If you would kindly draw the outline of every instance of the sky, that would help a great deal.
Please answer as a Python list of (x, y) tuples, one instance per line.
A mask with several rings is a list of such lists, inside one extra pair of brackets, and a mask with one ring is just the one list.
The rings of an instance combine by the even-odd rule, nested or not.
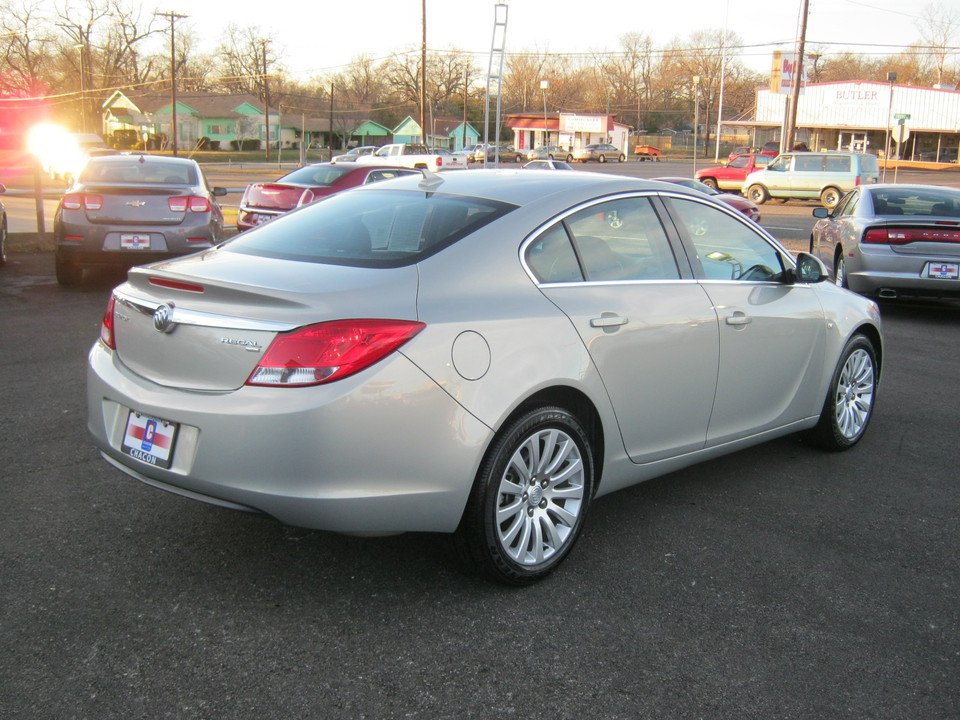
[[(748, 45), (763, 45), (745, 52), (741, 58), (752, 70), (768, 70), (773, 49), (792, 50), (796, 41), (801, 0), (676, 0), (614, 0), (594, 4), (580, 0), (507, 0), (505, 52), (531, 51), (569, 53), (620, 50), (620, 39), (627, 31), (650, 35), (657, 47), (666, 47), (675, 37), (684, 40), (697, 30), (731, 28)], [(290, 75), (301, 81), (336, 72), (362, 53), (379, 60), (401, 50), (420, 49), (422, 0), (358, 0), (355, 4), (340, 2), (308, 2), (278, 3), (273, 13), (263, 0), (229, 0), (225, 3), (170, 1), (160, 9), (189, 16), (177, 27), (192, 26), (204, 51), (212, 51), (227, 24), (253, 24), (274, 41), (271, 48)], [(902, 46), (920, 38), (915, 21), (929, 0), (809, 0), (807, 46), (822, 45), (829, 51), (847, 49), (884, 55), (898, 52)], [(427, 44), (429, 50), (457, 49), (475, 54), (478, 66), (486, 69), (493, 36), (495, 0), (426, 0)], [(936, 0), (936, 4), (958, 9), (959, 0)]]

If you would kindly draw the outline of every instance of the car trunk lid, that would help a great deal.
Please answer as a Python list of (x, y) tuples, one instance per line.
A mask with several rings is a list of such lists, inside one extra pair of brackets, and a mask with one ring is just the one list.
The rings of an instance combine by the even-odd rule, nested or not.
[(131, 270), (127, 282), (116, 290), (115, 328), (116, 348), (119, 359), (135, 373), (160, 385), (196, 391), (230, 391), (244, 385), (277, 334), (306, 325), (343, 318), (375, 318), (416, 319), (417, 268), (375, 269), (297, 262), (211, 251), (186, 258)]

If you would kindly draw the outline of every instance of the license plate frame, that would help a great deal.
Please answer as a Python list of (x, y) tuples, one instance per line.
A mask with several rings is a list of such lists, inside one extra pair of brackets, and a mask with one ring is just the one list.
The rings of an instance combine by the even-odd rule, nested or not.
[(130, 233), (130, 234), (120, 234), (120, 246), (121, 250), (137, 251), (150, 249), (151, 245), (151, 237), (149, 233)]
[(121, 448), (123, 453), (147, 464), (169, 470), (172, 463), (179, 428), (179, 424), (130, 409), (128, 416)]
[(935, 261), (933, 262), (928, 262), (924, 270), (924, 277), (932, 279), (949, 280), (956, 280), (960, 279), (960, 263), (952, 262), (943, 262)]

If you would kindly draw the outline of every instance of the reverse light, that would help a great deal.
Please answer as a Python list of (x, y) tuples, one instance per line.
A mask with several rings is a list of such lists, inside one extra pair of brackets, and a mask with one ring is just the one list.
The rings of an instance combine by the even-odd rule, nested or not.
[(263, 359), (247, 381), (247, 385), (272, 386), (306, 386), (332, 382), (352, 375), (374, 364), (406, 343), (425, 327), (425, 323), (400, 320), (378, 319), (355, 319), (334, 321), (312, 325), (278, 335), (265, 353)]
[(115, 326), (114, 313), (116, 300), (115, 295), (111, 294), (106, 310), (103, 317), (100, 334), (100, 340), (109, 348), (115, 350), (116, 346), (115, 335), (114, 330)]

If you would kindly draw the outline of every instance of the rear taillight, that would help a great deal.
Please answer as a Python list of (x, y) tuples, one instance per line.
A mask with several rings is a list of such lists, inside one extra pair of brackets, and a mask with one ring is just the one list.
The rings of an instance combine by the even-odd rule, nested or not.
[(108, 347), (115, 350), (116, 346), (114, 330), (115, 325), (114, 314), (116, 299), (114, 295), (111, 295), (102, 321), (100, 336), (101, 341)]
[(436, 161), (436, 165), (438, 169), (442, 167), (442, 158), (439, 156), (437, 156)]
[(103, 201), (102, 196), (94, 194), (74, 193), (69, 193), (64, 195), (61, 201), (61, 205), (63, 209), (74, 210), (82, 208), (86, 210), (97, 210), (101, 209)]
[(939, 228), (932, 227), (928, 228), (870, 228), (865, 232), (862, 242), (866, 244), (879, 244), (902, 245), (919, 242), (960, 243), (960, 230), (950, 230)]
[(168, 198), (168, 204), (171, 211), (176, 212), (186, 212), (189, 207), (190, 212), (201, 213), (210, 211), (211, 207), (208, 199), (202, 196), (177, 196)]
[(378, 319), (332, 321), (309, 326), (278, 335), (265, 353), (263, 359), (247, 381), (247, 385), (278, 386), (305, 386), (331, 382), (350, 376), (372, 365), (406, 343), (425, 327), (424, 323), (411, 321)]

